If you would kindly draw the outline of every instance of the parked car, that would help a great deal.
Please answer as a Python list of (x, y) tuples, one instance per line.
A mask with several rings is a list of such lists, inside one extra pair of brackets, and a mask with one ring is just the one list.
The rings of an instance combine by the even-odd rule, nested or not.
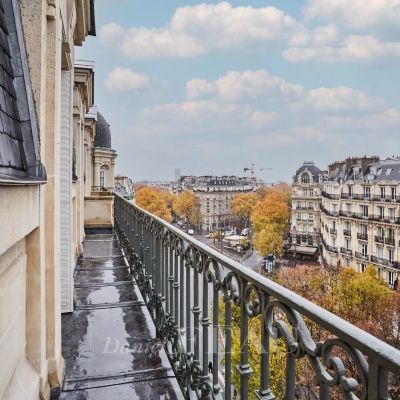
[(226, 231), (225, 232), (225, 236), (230, 236), (235, 235), (235, 231), (233, 230), (228, 230)]
[(194, 234), (194, 230), (192, 229), (190, 229), (186, 232), (190, 235), (193, 235)]

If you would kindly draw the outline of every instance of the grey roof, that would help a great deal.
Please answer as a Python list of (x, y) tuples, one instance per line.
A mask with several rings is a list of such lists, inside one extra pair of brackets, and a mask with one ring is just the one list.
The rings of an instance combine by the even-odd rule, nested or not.
[(313, 177), (314, 181), (318, 182), (318, 176), (323, 174), (322, 170), (321, 170), (311, 161), (305, 161), (301, 167), (297, 170), (295, 175), (296, 177), (300, 174), (305, 171), (309, 171)]
[(0, 179), (0, 183), (44, 182), (46, 178), (45, 170), (40, 160), (40, 142), (31, 86), (20, 13), (18, 1), (13, 0), (0, 0), (0, 7)]
[(359, 167), (355, 166), (352, 167), (348, 175), (346, 180), (364, 181), (379, 182), (389, 181), (400, 182), (400, 158), (395, 159), (391, 158), (374, 163), (371, 163), (366, 169), (365, 174), (362, 173)]
[(111, 149), (111, 133), (109, 125), (103, 116), (98, 111), (97, 114), (96, 131), (94, 139), (93, 147), (98, 147)]

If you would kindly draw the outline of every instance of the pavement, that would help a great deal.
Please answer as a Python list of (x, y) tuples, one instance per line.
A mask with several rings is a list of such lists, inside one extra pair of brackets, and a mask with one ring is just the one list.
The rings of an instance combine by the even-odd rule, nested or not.
[(165, 352), (156, 334), (155, 327), (135, 281), (132, 276), (114, 232), (92, 231), (85, 238), (83, 258), (75, 273), (75, 312), (62, 315), (62, 351), (66, 364), (65, 377), (61, 396), (61, 400), (97, 400), (171, 399), (183, 400), (183, 396)]

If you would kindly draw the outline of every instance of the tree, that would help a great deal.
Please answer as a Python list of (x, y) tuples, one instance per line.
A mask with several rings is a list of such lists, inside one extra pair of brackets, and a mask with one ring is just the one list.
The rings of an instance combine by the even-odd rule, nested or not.
[(257, 195), (254, 193), (245, 193), (237, 195), (232, 199), (230, 203), (232, 214), (240, 219), (242, 223), (243, 227), (248, 225), (250, 218), (258, 199)]
[(165, 203), (168, 209), (171, 210), (173, 209), (173, 205), (175, 201), (177, 196), (173, 193), (165, 189), (157, 188), (155, 188), (161, 198)]
[(257, 202), (251, 216), (251, 220), (255, 237), (254, 244), (256, 249), (262, 254), (266, 254), (265, 251), (272, 251), (277, 254), (281, 254), (284, 242), (283, 237), (287, 228), (289, 213), (289, 209), (286, 200), (282, 195), (275, 191), (271, 191), (261, 200)]
[(149, 187), (142, 187), (136, 191), (136, 196), (135, 201), (138, 206), (159, 217), (169, 222), (173, 221), (172, 220), (171, 213), (166, 204), (165, 200), (161, 197), (156, 189)]
[(187, 221), (193, 226), (197, 226), (201, 224), (201, 214), (200, 214), (198, 201), (196, 197), (192, 191), (183, 191), (178, 195), (173, 204), (173, 209), (176, 214)]
[(260, 254), (264, 254), (273, 253), (279, 255), (281, 254), (283, 249), (284, 243), (282, 231), (280, 227), (275, 224), (269, 224), (264, 227), (261, 231), (255, 233), (253, 241), (254, 247), (258, 250)]

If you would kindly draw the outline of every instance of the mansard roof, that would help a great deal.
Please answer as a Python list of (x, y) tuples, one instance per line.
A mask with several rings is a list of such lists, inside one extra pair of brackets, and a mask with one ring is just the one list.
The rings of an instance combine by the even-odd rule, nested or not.
[(109, 124), (103, 116), (103, 115), (98, 112), (97, 111), (96, 133), (94, 139), (93, 147), (98, 147), (111, 149), (111, 133)]
[(31, 183), (38, 183), (46, 181), (46, 173), (40, 159), (40, 149), (39, 132), (34, 105), (21, 19), (18, 0), (0, 0), (0, 183), (4, 184)]

